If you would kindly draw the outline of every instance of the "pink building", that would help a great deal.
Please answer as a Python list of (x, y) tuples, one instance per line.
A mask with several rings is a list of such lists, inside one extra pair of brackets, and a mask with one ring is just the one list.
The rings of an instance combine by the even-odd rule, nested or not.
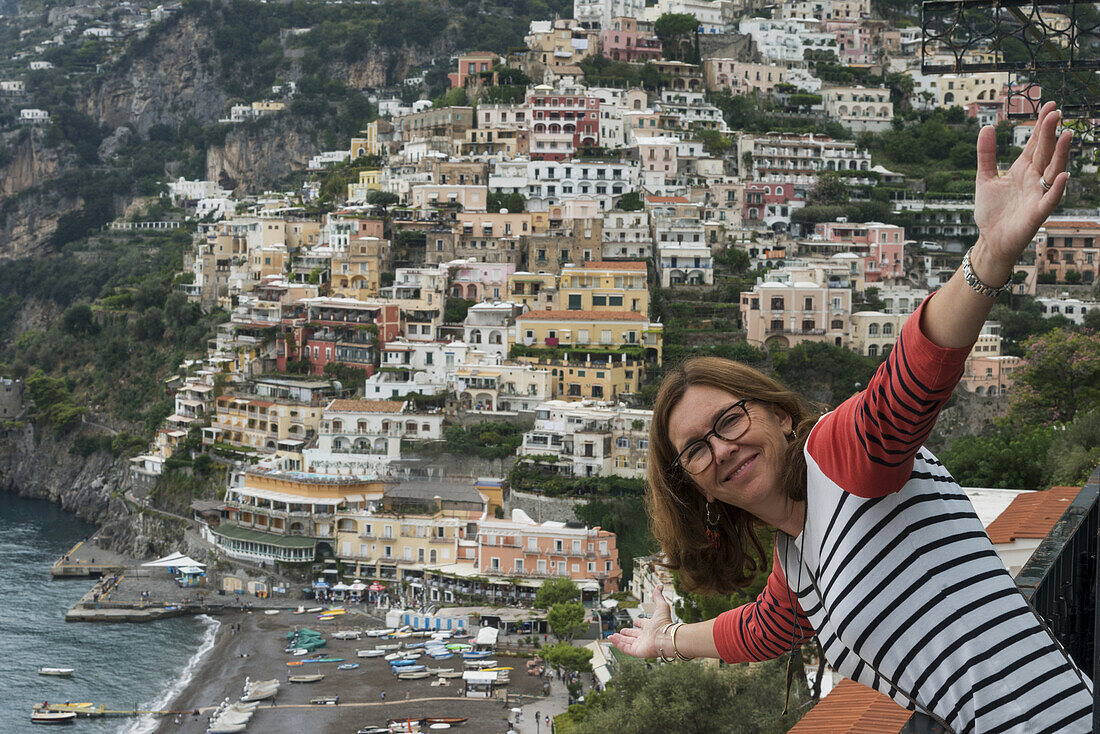
[(781, 183), (749, 181), (744, 184), (745, 191), (742, 216), (745, 223), (763, 222), (769, 225), (777, 219), (789, 220), (790, 210), (804, 207), (807, 195), (805, 185), (797, 185), (793, 183)]
[(980, 124), (990, 124), (995, 125), (1010, 119), (1010, 116), (1034, 114), (1041, 105), (1041, 84), (1012, 83), (1004, 85), (1000, 93), (994, 100), (972, 102), (966, 106), (967, 117), (978, 117)]
[(469, 262), (468, 264), (452, 271), (450, 293), (452, 297), (478, 301), (489, 299), (499, 299), (507, 296), (507, 280), (515, 270), (515, 265), (508, 263), (491, 263)]
[[(572, 157), (572, 152), (582, 147), (594, 147), (599, 145), (600, 137), (599, 115), (600, 99), (592, 97), (558, 93), (547, 87), (536, 87), (536, 92), (527, 98), (531, 113), (531, 157), (546, 160), (562, 160)], [(546, 149), (538, 144), (545, 140), (556, 140), (555, 136), (561, 137), (563, 142), (571, 141), (572, 149), (561, 148), (561, 153), (553, 153), (552, 146)]]
[(904, 253), (905, 233), (903, 227), (875, 222), (866, 223), (824, 222), (815, 225), (814, 236), (827, 242), (844, 243), (867, 246), (860, 254), (865, 263), (865, 277), (867, 282), (878, 282), (882, 280), (904, 277)]
[(662, 54), (662, 42), (649, 30), (639, 30), (637, 19), (629, 17), (612, 18), (611, 26), (601, 31), (600, 38), (602, 56), (616, 61), (643, 62), (660, 58)]
[(514, 578), (545, 578), (561, 576), (570, 578), (579, 583), (591, 580), (598, 583), (603, 594), (618, 591), (621, 576), (615, 534), (600, 528), (571, 527), (559, 522), (537, 523), (521, 512), (516, 512), (511, 520), (489, 520), (478, 523), (478, 554), (477, 563), (480, 574), (488, 576), (506, 576)]
[(448, 78), (452, 88), (464, 87), (467, 83), (468, 79), (484, 72), (490, 72), (499, 62), (500, 58), (498, 54), (491, 52), (480, 51), (460, 55), (458, 61), (458, 71), (449, 73)]

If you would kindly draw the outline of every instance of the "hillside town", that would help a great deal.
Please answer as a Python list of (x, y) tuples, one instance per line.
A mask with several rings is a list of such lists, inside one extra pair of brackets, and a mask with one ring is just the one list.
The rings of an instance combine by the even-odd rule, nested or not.
[[(683, 292), (714, 287), (722, 253), (741, 251), (757, 283), (739, 296), (738, 317), (748, 345), (769, 349), (821, 341), (879, 359), (889, 352), (906, 317), (953, 271), (973, 234), (972, 200), (926, 197), (902, 175), (876, 165), (859, 142), (820, 135), (731, 131), (712, 94), (803, 95), (830, 120), (856, 132), (889, 130), (895, 109), (887, 87), (831, 84), (810, 74), (810, 52), (826, 52), (847, 67), (893, 69), (914, 79), (914, 106), (959, 109), (983, 123), (1004, 124), (1020, 99), (1005, 73), (923, 77), (919, 70), (918, 32), (871, 19), (868, 2), (789, 3), (765, 20), (739, 3), (576, 1), (572, 19), (532, 22), (523, 51), (468, 51), (453, 58), (448, 105), (377, 98), (379, 116), (346, 149), (321, 152), (306, 164), (316, 174), (298, 191), (241, 196), (214, 181), (178, 179), (167, 184), (170, 197), (200, 223), (178, 287), (192, 302), (228, 313), (205, 359), (186, 363), (172, 383), (176, 405), (149, 452), (132, 459), (134, 479), (150, 485), (193, 430), (200, 430), (202, 447), (234, 463), (224, 502), (197, 504), (206, 539), (231, 558), (292, 563), (332, 554), (354, 577), (400, 582), (409, 601), (453, 603), (456, 590), (493, 599), (529, 600), (544, 578), (568, 575), (594, 596), (614, 593), (622, 575), (613, 532), (506, 513), (502, 478), (454, 477), (416, 454), (456, 422), (534, 419), (515, 454), (563, 477), (645, 477), (650, 412), (638, 395), (662, 362), (663, 325), (651, 315), (651, 288)], [(1040, 231), (1011, 290), (1034, 297), (1043, 283), (1093, 285), (1099, 271), (1100, 216), (1095, 212), (1054, 216)], [(794, 217), (828, 176), (860, 197), (887, 187), (893, 211), (911, 214), (912, 226), (840, 219), (804, 226)], [(968, 361), (961, 387), (982, 396), (1010, 394), (1019, 357), (1003, 354), (998, 324), (990, 322)], [(655, 84), (608, 86), (587, 79), (581, 62), (597, 60), (651, 67)], [(328, 168), (350, 165), (354, 175), (332, 211), (312, 215)], [(1100, 304), (1088, 296), (1048, 295), (1042, 308), (1078, 321)], [(671, 13), (699, 22), (671, 55), (653, 28)], [(270, 99), (230, 110), (231, 120), (280, 112), (283, 104)], [(1013, 140), (1026, 142), (1028, 123), (1013, 126)]]
[[(171, 288), (206, 313), (222, 314), (204, 355), (184, 361), (165, 382), (173, 407), (147, 447), (129, 459), (130, 497), (140, 504), (177, 464), (204, 456), (224, 472), (218, 498), (190, 501), (188, 520), (210, 551), (253, 569), (325, 562), (308, 582), (317, 600), (354, 581), (386, 588), (388, 602), (436, 628), (444, 605), (531, 605), (548, 579), (571, 578), (601, 632), (651, 611), (654, 588), (681, 600), (659, 554), (633, 556), (613, 531), (573, 519), (566, 500), (509, 485), (514, 468), (547, 483), (646, 479), (653, 395), (671, 354), (683, 356), (683, 334), (667, 325), (676, 305), (716, 344), (772, 353), (820, 343), (875, 360), (885, 360), (909, 315), (953, 274), (976, 237), (973, 188), (948, 179), (937, 189), (912, 166), (884, 166), (881, 141), (915, 111), (957, 124), (995, 125), (1006, 155), (1028, 143), (1042, 88), (1005, 71), (922, 74), (922, 62), (956, 63), (958, 51), (923, 39), (919, 25), (886, 21), (867, 0), (761, 3), (754, 0), (573, 0), (572, 17), (532, 20), (522, 47), (467, 49), (449, 57), (443, 96), (425, 94), (430, 65), (385, 88), (363, 88), (373, 117), (348, 143), (296, 162), (298, 179), (283, 190), (260, 191), (228, 175), (168, 178), (160, 216), (120, 216), (104, 228), (109, 233), (193, 233)], [(1041, 227), (1008, 286), (1008, 296), (1033, 298), (1044, 318), (1079, 326), (1098, 323), (1100, 265), (1100, 208), (1062, 208)], [(1007, 567), (1016, 574), (1076, 493), (1062, 487), (1057, 495), (1001, 489), (967, 490)], [(959, 389), (980, 398), (1012, 397), (1022, 357), (997, 321), (987, 321), (965, 365)], [(125, 12), (108, 23), (87, 7), (71, 9), (72, 25), (16, 61), (44, 72), (42, 56), (72, 33), (117, 50), (181, 8), (176, 3)], [(281, 80), (259, 97), (234, 97), (217, 122), (228, 128), (258, 127), (290, 114), (301, 92), (294, 81)], [(19, 75), (4, 69), (0, 95), (19, 102), (17, 125), (40, 131), (57, 123), (33, 101)], [(498, 454), (455, 455), (456, 432), (488, 424), (517, 431), (513, 445), (497, 432), (484, 445)], [(1071, 165), (1095, 178), (1095, 140), (1082, 134)], [(228, 574), (222, 591), (268, 595), (287, 591)], [(951, 150), (951, 165), (973, 177), (973, 147), (961, 144), (968, 159)], [(596, 689), (610, 681), (616, 662), (604, 642), (602, 663)], [(769, 129), (738, 124), (766, 101)], [(1000, 50), (974, 47), (962, 55), (973, 62), (996, 61)], [(21, 409), (4, 398), (4, 420)]]

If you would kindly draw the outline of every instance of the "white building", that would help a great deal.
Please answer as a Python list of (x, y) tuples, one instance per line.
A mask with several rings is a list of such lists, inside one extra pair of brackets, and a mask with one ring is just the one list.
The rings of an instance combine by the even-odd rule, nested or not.
[(727, 3), (720, 0), (658, 0), (657, 4), (646, 9), (646, 19), (654, 23), (660, 16), (668, 13), (691, 15), (699, 21), (699, 33), (713, 34), (726, 32), (727, 26), (724, 16), (724, 9)]
[(451, 377), (455, 369), (465, 362), (471, 347), (464, 342), (414, 341), (399, 337), (386, 343), (381, 351), (380, 370), (366, 379), (364, 389), (364, 397), (374, 400), (391, 400), (413, 393), (428, 395), (437, 395), (446, 391)]
[(558, 471), (569, 476), (610, 476), (645, 477), (645, 456), (648, 449), (648, 430), (653, 411), (627, 408), (621, 405), (610, 405), (587, 400), (578, 402), (551, 400), (537, 406), (535, 424), (532, 430), (525, 433), (522, 445), (517, 450), (517, 456), (552, 456)]
[(648, 212), (642, 211), (628, 212), (616, 210), (604, 215), (602, 232), (603, 254), (604, 259), (621, 258), (641, 259), (651, 257), (653, 253), (653, 238), (650, 228)]
[(644, 0), (573, 0), (573, 18), (583, 27), (591, 29), (598, 28), (610, 28), (611, 18), (620, 17), (629, 17), (639, 20), (644, 20), (646, 4)]
[[(613, 207), (614, 199), (637, 188), (638, 170), (633, 164), (616, 161), (593, 161), (581, 159), (559, 161), (530, 161), (527, 165), (527, 186), (528, 210), (540, 212), (572, 199), (595, 199), (600, 211), (610, 211)], [(493, 176), (489, 185), (493, 187)]]
[(472, 347), (489, 355), (495, 355), (502, 359), (506, 358), (509, 341), (509, 334), (514, 325), (515, 316), (521, 312), (523, 307), (507, 301), (495, 301), (476, 304), (469, 308), (464, 323), (464, 341)]
[(337, 151), (325, 151), (318, 154), (309, 159), (307, 167), (312, 170), (318, 170), (339, 164), (349, 160), (351, 155), (350, 150), (339, 150)]
[(417, 440), (440, 440), (442, 436), (443, 413), (411, 413), (407, 403), (390, 400), (347, 400), (338, 399), (330, 402), (323, 411), (315, 446), (304, 450), (303, 457), (307, 472), (350, 477), (373, 478), (385, 476), (390, 462), (399, 459), (402, 439)]
[(742, 18), (739, 24), (739, 29), (742, 34), (751, 36), (761, 55), (766, 61), (783, 62), (804, 62), (806, 50), (836, 52), (836, 34), (820, 32), (820, 21), (809, 19), (774, 20), (757, 18)]
[(1064, 296), (1055, 298), (1049, 297), (1039, 297), (1035, 299), (1040, 306), (1043, 317), (1050, 318), (1056, 315), (1061, 315), (1076, 325), (1080, 326), (1084, 323), (1084, 319), (1087, 313), (1100, 308), (1100, 301), (1092, 300), (1083, 300)]
[(178, 204), (182, 202), (192, 202), (209, 198), (220, 198), (229, 197), (232, 192), (219, 187), (215, 181), (198, 180), (190, 181), (181, 177), (176, 180), (167, 184), (170, 198), (173, 204)]
[(893, 108), (889, 90), (883, 87), (868, 88), (861, 86), (838, 86), (821, 89), (821, 93), (826, 114), (829, 118), (838, 122), (856, 132), (881, 132), (890, 128), (893, 117)]
[(495, 412), (532, 412), (551, 396), (551, 378), (549, 369), (526, 364), (511, 364), (483, 352), (470, 352), (465, 363), (459, 366), (450, 376), (453, 391), (462, 408), (468, 411)]
[(20, 124), (47, 124), (50, 120), (49, 113), (45, 110), (33, 108), (20, 109), (20, 116), (19, 120)]

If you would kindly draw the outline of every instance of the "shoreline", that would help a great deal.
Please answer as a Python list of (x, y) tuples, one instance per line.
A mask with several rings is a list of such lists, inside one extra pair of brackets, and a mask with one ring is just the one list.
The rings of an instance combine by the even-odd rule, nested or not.
[[(356, 650), (384, 643), (379, 639), (333, 640), (330, 633), (340, 629), (382, 626), (379, 619), (355, 612), (329, 622), (320, 622), (312, 615), (297, 615), (287, 612), (269, 616), (257, 611), (222, 614), (211, 648), (197, 661), (191, 679), (169, 703), (165, 710), (193, 712), (179, 717), (165, 716), (125, 730), (153, 734), (204, 734), (212, 709), (225, 699), (239, 700), (246, 676), (254, 680), (277, 678), (283, 682), (275, 699), (262, 701), (246, 731), (268, 734), (296, 734), (301, 731), (354, 732), (360, 727), (384, 724), (388, 718), (418, 718), (424, 716), (466, 716), (470, 719), (461, 729), (468, 732), (506, 733), (509, 707), (501, 700), (460, 697), (462, 680), (450, 680), (448, 686), (431, 686), (432, 679), (401, 681), (393, 677), (387, 663), (380, 658), (356, 658)], [(284, 652), (285, 634), (296, 627), (308, 627), (320, 631), (330, 643), (321, 652), (361, 664), (357, 670), (341, 671), (333, 664), (315, 664), (309, 672), (325, 673), (325, 680), (315, 684), (287, 684), (288, 671), (306, 672), (286, 665), (290, 657)], [(514, 666), (509, 692), (531, 694), (541, 691), (542, 680), (524, 674), (522, 659), (502, 659), (501, 664)], [(341, 703), (335, 706), (310, 706), (310, 698), (338, 694)], [(462, 659), (441, 660), (439, 665), (461, 669)]]

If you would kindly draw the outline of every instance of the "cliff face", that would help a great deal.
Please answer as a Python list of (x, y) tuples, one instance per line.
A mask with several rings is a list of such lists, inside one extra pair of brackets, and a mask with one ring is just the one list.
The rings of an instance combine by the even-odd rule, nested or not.
[(8, 139), (3, 145), (11, 154), (8, 163), (0, 168), (0, 200), (3, 204), (0, 214), (0, 260), (42, 256), (52, 251), (48, 244), (60, 217), (78, 209), (83, 202), (77, 197), (67, 197), (38, 188), (62, 173), (68, 164), (56, 150), (42, 146), (42, 131), (28, 130)]
[(294, 171), (304, 170), (310, 157), (317, 154), (320, 148), (305, 123), (285, 115), (272, 115), (257, 122), (235, 126), (227, 135), (223, 145), (208, 147), (206, 180), (212, 180), (239, 195), (260, 193)]
[(122, 497), (127, 480), (128, 462), (105, 453), (98, 453), (86, 458), (70, 452), (70, 441), (56, 438), (51, 429), (36, 430), (31, 425), (4, 432), (0, 437), (0, 490), (13, 492), (25, 497), (50, 500), (101, 528), (98, 535), (100, 542), (116, 551), (138, 557), (153, 555), (182, 538), (181, 523), (167, 522), (152, 514), (135, 514)]
[(212, 45), (208, 30), (190, 17), (185, 17), (160, 39), (150, 53), (134, 59), (123, 72), (99, 78), (82, 101), (81, 110), (112, 129), (128, 124), (144, 135), (151, 126), (160, 123), (175, 125), (188, 117), (193, 117), (201, 124), (212, 123), (228, 111), (226, 93), (218, 83), (212, 65), (204, 65), (199, 59), (199, 49)]

